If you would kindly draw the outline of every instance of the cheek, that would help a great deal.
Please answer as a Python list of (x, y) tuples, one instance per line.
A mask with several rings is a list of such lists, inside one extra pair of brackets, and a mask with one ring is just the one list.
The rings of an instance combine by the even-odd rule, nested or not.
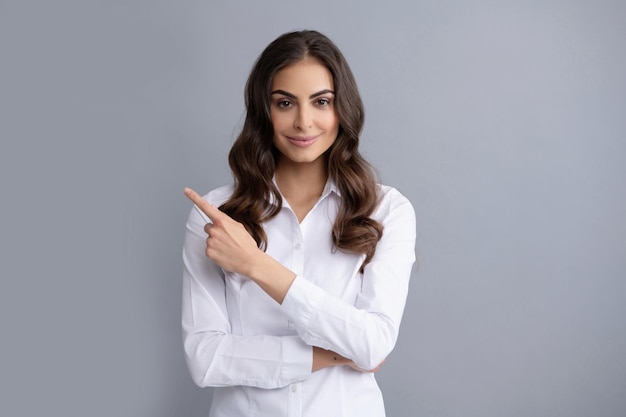
[(283, 130), (289, 123), (288, 119), (284, 113), (273, 112), (270, 114), (271, 122), (275, 132)]
[(329, 129), (337, 130), (339, 126), (339, 121), (337, 117), (334, 113), (330, 113), (325, 117), (324, 122), (328, 129), (331, 130)]

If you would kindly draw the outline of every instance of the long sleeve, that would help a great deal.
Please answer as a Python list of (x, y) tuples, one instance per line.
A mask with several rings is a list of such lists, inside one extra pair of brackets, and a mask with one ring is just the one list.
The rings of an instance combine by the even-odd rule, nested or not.
[[(203, 230), (204, 221), (196, 211), (192, 210), (187, 223), (183, 254), (182, 326), (185, 356), (193, 381), (200, 386), (224, 386), (243, 385), (264, 388), (278, 388), (308, 378), (311, 373), (312, 350), (298, 335), (234, 334), (228, 309), (226, 279), (222, 270), (204, 255), (206, 235)], [(213, 198), (220, 200), (225, 190), (219, 188)], [(217, 205), (221, 201), (211, 201)], [(211, 193), (206, 198), (211, 200)]]
[[(361, 287), (352, 303), (331, 294), (303, 276), (298, 276), (289, 290), (281, 306), (282, 310), (294, 324), (298, 333), (306, 343), (334, 351), (352, 360), (362, 369), (371, 369), (379, 365), (391, 351), (395, 345), (408, 291), (409, 280), (415, 257), (415, 214), (412, 206), (408, 200), (393, 188), (386, 188), (385, 195), (374, 216), (384, 225), (383, 237), (379, 240), (374, 258), (366, 267), (361, 277)], [(339, 281), (343, 277), (333, 277)]]

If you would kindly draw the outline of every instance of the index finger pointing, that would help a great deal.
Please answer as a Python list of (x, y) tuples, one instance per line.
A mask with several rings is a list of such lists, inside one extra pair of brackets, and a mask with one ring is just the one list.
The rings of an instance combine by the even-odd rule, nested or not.
[(193, 190), (189, 188), (185, 188), (184, 193), (195, 205), (199, 210), (203, 213), (213, 222), (220, 217), (223, 213), (220, 212), (219, 209), (208, 202), (201, 196)]

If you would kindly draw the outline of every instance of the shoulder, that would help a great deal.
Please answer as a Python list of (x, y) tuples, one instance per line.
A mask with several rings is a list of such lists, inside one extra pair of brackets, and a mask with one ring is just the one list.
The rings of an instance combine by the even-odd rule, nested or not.
[(203, 196), (207, 201), (214, 205), (218, 207), (229, 199), (232, 195), (234, 190), (234, 186), (232, 185), (226, 185), (212, 190)]
[(412, 205), (408, 198), (395, 188), (387, 185), (380, 184), (378, 185), (380, 196), (379, 194), (380, 200), (378, 210), (393, 209), (399, 206), (410, 206), (412, 210)]
[(378, 206), (373, 215), (373, 217), (384, 224), (390, 221), (395, 220), (412, 224), (415, 224), (415, 212), (412, 204), (408, 198), (395, 188), (390, 186), (379, 184), (380, 201)]

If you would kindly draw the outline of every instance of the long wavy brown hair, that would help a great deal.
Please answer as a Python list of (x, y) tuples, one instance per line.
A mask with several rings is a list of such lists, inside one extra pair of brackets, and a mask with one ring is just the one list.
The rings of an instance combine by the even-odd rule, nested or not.
[(270, 105), (271, 87), (275, 74), (282, 69), (301, 60), (307, 56), (316, 58), (329, 70), (333, 77), (335, 93), (334, 107), (340, 124), (337, 138), (326, 154), (329, 175), (335, 182), (341, 194), (339, 209), (332, 231), (332, 242), (337, 249), (366, 254), (361, 270), (370, 262), (383, 232), (383, 225), (370, 217), (378, 204), (380, 198), (373, 168), (359, 153), (358, 146), (364, 120), (364, 109), (354, 77), (342, 53), (327, 37), (316, 31), (305, 30), (283, 34), (269, 44), (256, 61), (246, 84), (245, 93), (246, 116), (244, 125), (229, 154), (229, 164), (234, 176), (234, 193), (219, 209), (244, 225), (262, 250), (267, 247), (267, 237), (261, 224), (276, 215), (282, 206), (282, 197), (273, 180), (279, 153), (273, 143), (273, 129), (270, 117)]

